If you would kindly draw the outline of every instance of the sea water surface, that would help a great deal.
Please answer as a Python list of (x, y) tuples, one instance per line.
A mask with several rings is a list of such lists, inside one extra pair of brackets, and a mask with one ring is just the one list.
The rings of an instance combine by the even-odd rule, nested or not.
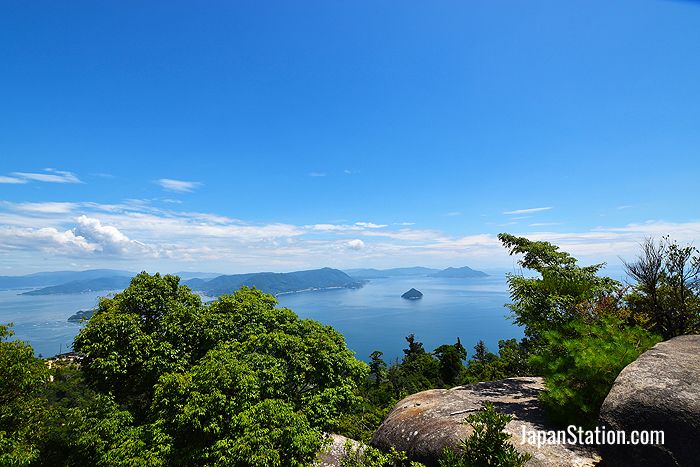
[[(431, 278), (422, 276), (374, 279), (359, 289), (339, 289), (281, 295), (278, 299), (281, 305), (290, 308), (303, 318), (310, 318), (332, 326), (345, 336), (348, 347), (356, 352), (357, 357), (366, 361), (373, 350), (384, 351), (384, 359), (388, 362), (403, 355), (402, 349), (406, 347), (405, 335), (413, 333), (429, 352), (441, 344), (455, 343), (458, 337), (468, 350), (481, 338), (492, 351), (496, 351), (498, 339), (522, 338), (522, 330), (508, 319), (509, 311), (504, 306), (509, 300), (505, 278), (500, 275), (483, 278), (463, 279)], [(91, 308), (108, 292), (38, 296), (20, 295), (21, 290), (0, 291), (0, 323), (14, 322), (15, 337), (31, 343), (37, 355), (49, 356), (70, 350), (73, 338), (80, 329), (80, 324), (68, 322), (67, 318), (79, 310)], [(406, 300), (400, 296), (412, 287), (425, 294), (420, 300)]]
[[(420, 276), (395, 278), (373, 279), (362, 288), (354, 290), (341, 289), (317, 292), (282, 295), (278, 297), (280, 304), (293, 310), (301, 316), (314, 319), (331, 325), (345, 336), (348, 347), (356, 352), (357, 357), (364, 360), (375, 350), (382, 351), (387, 362), (401, 357), (406, 346), (405, 336), (413, 333), (418, 341), (422, 342), (428, 352), (443, 344), (454, 344), (458, 338), (469, 351), (481, 338), (491, 351), (497, 351), (499, 339), (522, 338), (523, 331), (509, 320), (510, 312), (504, 305), (510, 302), (505, 276), (501, 275), (481, 278), (457, 279)], [(415, 288), (423, 293), (423, 298), (416, 300), (404, 299), (400, 296), (411, 288)]]

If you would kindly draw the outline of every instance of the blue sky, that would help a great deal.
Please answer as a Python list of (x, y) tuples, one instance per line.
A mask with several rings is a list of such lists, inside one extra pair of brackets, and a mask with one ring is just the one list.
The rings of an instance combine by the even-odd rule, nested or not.
[(512, 264), (494, 236), (503, 230), (559, 243), (588, 262), (631, 256), (639, 239), (668, 233), (685, 243), (700, 240), (697, 182), (700, 174), (700, 5), (689, 1), (633, 1), (307, 2), (3, 2), (0, 6), (0, 274), (107, 266), (131, 269), (243, 271), (300, 269), (310, 267), (385, 267), (406, 265), (508, 267)]

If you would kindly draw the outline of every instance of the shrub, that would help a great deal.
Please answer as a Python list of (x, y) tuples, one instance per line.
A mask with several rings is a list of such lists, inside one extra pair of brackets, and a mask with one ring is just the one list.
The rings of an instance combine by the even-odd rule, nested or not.
[(573, 321), (560, 330), (553, 330), (543, 334), (547, 344), (540, 353), (531, 358), (531, 362), (545, 377), (546, 390), (540, 396), (550, 417), (555, 422), (589, 427), (596, 423), (599, 410), (620, 371), (639, 356), (643, 352), (661, 339), (638, 326), (625, 326), (619, 318), (610, 315), (591, 324), (579, 320)]
[(530, 458), (530, 454), (520, 454), (510, 442), (510, 435), (503, 430), (512, 417), (505, 414), (499, 414), (494, 408), (492, 404), (487, 402), (482, 410), (470, 415), (466, 420), (473, 426), (473, 433), (455, 449), (446, 448), (440, 461), (440, 467), (522, 467)]

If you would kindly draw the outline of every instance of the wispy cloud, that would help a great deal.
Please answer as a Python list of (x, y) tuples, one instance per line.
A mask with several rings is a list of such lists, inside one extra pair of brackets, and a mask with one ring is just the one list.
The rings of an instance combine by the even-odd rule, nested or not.
[(201, 182), (180, 180), (164, 178), (156, 181), (157, 184), (161, 186), (164, 190), (172, 192), (181, 193), (193, 192), (196, 189), (202, 185)]
[(372, 229), (375, 229), (387, 227), (387, 225), (385, 224), (377, 224), (370, 222), (356, 222), (355, 225), (361, 227)]
[[(26, 203), (0, 202), (0, 256), (20, 268), (33, 262), (33, 267), (62, 267), (68, 260), (108, 267), (119, 261), (145, 268), (163, 269), (166, 264), (178, 269), (194, 263), (212, 270), (245, 272), (257, 270), (284, 270), (324, 266), (347, 267), (351, 265), (371, 267), (417, 264), (433, 265), (461, 263), (471, 265), (506, 266), (513, 262), (492, 231), (461, 236), (434, 229), (418, 229), (410, 226), (364, 221), (327, 224), (256, 223), (233, 218), (218, 213), (178, 211), (144, 200), (129, 200), (120, 203), (102, 204), (91, 202), (60, 202)], [(644, 223), (604, 226), (594, 228), (554, 232), (543, 229), (533, 232), (530, 227), (545, 227), (554, 223), (529, 224), (530, 229), (513, 224), (507, 227), (509, 232), (536, 240), (551, 241), (585, 262), (616, 261), (618, 257), (631, 257), (644, 237), (668, 234), (682, 242), (700, 242), (700, 221), (681, 223), (651, 221)]]
[(22, 178), (13, 177), (7, 176), (0, 176), (0, 184), (22, 184), (27, 183), (27, 180)]
[(551, 207), (537, 207), (535, 208), (529, 208), (503, 212), (503, 214), (510, 215), (526, 214), (551, 210), (553, 208)]
[(328, 175), (324, 172), (310, 172), (308, 175), (308, 176), (313, 177), (325, 177)]
[(37, 213), (54, 214), (60, 214), (69, 213), (79, 205), (75, 203), (65, 202), (44, 202), (42, 203), (15, 203), (11, 206), (16, 210), (23, 212)]
[(48, 168), (41, 172), (13, 172), (8, 176), (4, 176), (0, 177), (0, 183), (13, 183), (11, 184), (26, 183), (32, 181), (51, 183), (68, 183), (72, 184), (79, 183), (83, 183), (75, 174), (71, 172)]
[(550, 226), (559, 225), (562, 223), (554, 222), (544, 222), (542, 223), (532, 223), (527, 226), (531, 227), (535, 227)]
[(461, 216), (462, 214), (462, 212), (458, 211), (450, 211), (452, 212), (447, 212), (445, 215), (449, 217), (454, 217)]

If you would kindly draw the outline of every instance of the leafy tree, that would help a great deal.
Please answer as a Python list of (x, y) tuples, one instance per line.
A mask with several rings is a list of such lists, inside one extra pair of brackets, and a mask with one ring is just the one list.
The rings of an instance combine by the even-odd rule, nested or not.
[(75, 340), (75, 348), (85, 354), (83, 368), (86, 382), (99, 393), (103, 402), (101, 411), (94, 406), (72, 410), (70, 426), (77, 432), (90, 424), (103, 428), (76, 438), (83, 465), (172, 465), (295, 466), (308, 464), (325, 441), (322, 433), (339, 427), (341, 416), (358, 402), (357, 387), (367, 374), (367, 366), (356, 359), (346, 346), (342, 336), (330, 327), (311, 320), (301, 320), (290, 310), (278, 307), (274, 297), (245, 287), (206, 306), (186, 287), (180, 285), (177, 277), (141, 274), (136, 277), (125, 291), (100, 303), (98, 310)]
[(599, 408), (620, 371), (646, 349), (658, 341), (657, 337), (637, 325), (629, 312), (622, 307), (622, 285), (615, 280), (597, 275), (602, 264), (580, 267), (574, 258), (547, 242), (534, 242), (502, 233), (499, 237), (512, 254), (522, 254), (521, 266), (539, 273), (539, 277), (526, 277), (522, 275), (509, 275), (508, 279), (513, 303), (510, 307), (514, 312), (516, 322), (525, 326), (525, 333), (528, 339), (524, 344), (531, 355), (530, 362), (545, 378), (546, 390), (540, 396), (552, 419), (565, 424), (574, 423), (589, 425), (595, 422)]
[(375, 351), (370, 354), (370, 362), (369, 366), (370, 370), (370, 376), (374, 379), (375, 385), (380, 386), (385, 377), (386, 373), (386, 364), (381, 357), (383, 353), (379, 351)]
[(541, 344), (542, 333), (560, 328), (573, 319), (577, 318), (593, 309), (600, 309), (594, 304), (607, 303), (622, 285), (615, 280), (597, 275), (604, 263), (580, 267), (575, 258), (564, 252), (560, 251), (558, 247), (547, 242), (533, 241), (507, 234), (499, 234), (499, 238), (505, 247), (509, 249), (511, 254), (522, 254), (519, 264), (524, 268), (539, 273), (540, 277), (527, 277), (522, 274), (508, 274), (508, 282), (513, 303), (507, 306), (513, 311), (516, 323), (525, 327), (525, 333), (531, 346), (535, 347)]
[(440, 467), (521, 467), (532, 457), (528, 454), (520, 454), (510, 441), (510, 435), (503, 430), (512, 417), (505, 414), (498, 414), (491, 403), (487, 402), (481, 410), (469, 416), (466, 421), (471, 424), (473, 428), (472, 434), (458, 445), (456, 449), (446, 448), (439, 462)]
[(404, 360), (409, 361), (418, 358), (426, 353), (422, 343), (416, 340), (414, 334), (411, 334), (405, 338), (408, 344), (408, 348), (403, 349), (404, 355)]
[(435, 349), (433, 353), (437, 358), (438, 362), (438, 369), (442, 385), (453, 386), (458, 382), (458, 379), (464, 368), (463, 362), (467, 356), (466, 350), (459, 341), (453, 345), (442, 345)]
[(42, 392), (49, 378), (48, 369), (42, 360), (35, 358), (32, 347), (19, 340), (8, 340), (13, 334), (9, 327), (0, 325), (0, 465), (20, 466), (29, 464), (39, 457), (39, 444), (45, 433), (44, 419), (48, 409), (46, 401), (42, 396)]
[(665, 340), (676, 336), (700, 331), (700, 254), (694, 246), (681, 246), (676, 242), (665, 237), (657, 243), (651, 238), (645, 239), (641, 246), (641, 253), (635, 261), (625, 263), (626, 271), (636, 282), (631, 293), (626, 296), (627, 303), (639, 321), (654, 332), (662, 335)]
[(130, 286), (113, 298), (101, 300), (95, 313), (74, 340), (74, 349), (85, 354), (82, 366), (87, 383), (100, 392), (113, 394), (117, 402), (128, 406), (139, 419), (147, 411), (155, 384), (162, 374), (187, 367), (192, 361), (194, 348), (198, 347), (199, 331), (203, 329), (201, 299), (188, 288), (179, 284), (179, 278), (174, 276), (142, 273), (132, 279)]

